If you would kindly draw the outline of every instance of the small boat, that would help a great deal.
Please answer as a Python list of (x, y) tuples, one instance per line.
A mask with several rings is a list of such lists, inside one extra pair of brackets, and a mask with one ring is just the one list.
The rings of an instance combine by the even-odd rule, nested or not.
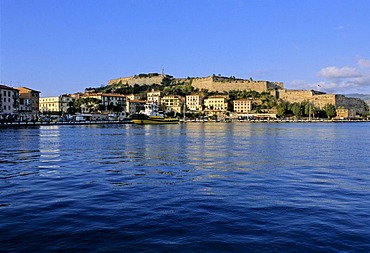
[(142, 125), (147, 124), (176, 124), (180, 123), (178, 118), (165, 117), (163, 112), (159, 110), (159, 106), (155, 103), (153, 97), (152, 100), (145, 104), (144, 107), (145, 108), (144, 112), (142, 112), (132, 115), (131, 118), (133, 123), (136, 124)]

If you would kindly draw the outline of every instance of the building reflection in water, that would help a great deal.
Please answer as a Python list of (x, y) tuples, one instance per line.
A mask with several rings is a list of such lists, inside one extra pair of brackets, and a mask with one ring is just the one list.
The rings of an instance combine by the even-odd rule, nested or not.
[(61, 160), (60, 155), (60, 148), (61, 144), (60, 137), (60, 131), (59, 126), (42, 126), (39, 130), (39, 139), (40, 161), (40, 165), (37, 167), (44, 169), (52, 169), (59, 168)]

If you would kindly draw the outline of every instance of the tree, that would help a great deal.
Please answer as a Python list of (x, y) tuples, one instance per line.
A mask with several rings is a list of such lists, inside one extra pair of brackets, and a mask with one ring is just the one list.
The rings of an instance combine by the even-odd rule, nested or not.
[(324, 106), (323, 110), (325, 111), (326, 115), (329, 119), (333, 118), (337, 115), (336, 112), (336, 108), (335, 106), (331, 104), (328, 104)]
[(303, 115), (302, 110), (303, 112), (301, 104), (299, 103), (293, 103), (292, 107), (291, 109), (295, 117), (296, 116), (298, 118), (302, 117), (302, 113)]

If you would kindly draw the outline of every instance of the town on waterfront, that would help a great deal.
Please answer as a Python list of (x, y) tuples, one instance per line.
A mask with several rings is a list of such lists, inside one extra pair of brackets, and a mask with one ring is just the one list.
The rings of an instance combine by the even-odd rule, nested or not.
[(141, 112), (148, 102), (157, 104), (167, 117), (176, 117), (186, 121), (213, 121), (220, 122), (241, 121), (292, 120), (296, 121), (349, 120), (369, 120), (369, 105), (362, 99), (336, 94), (330, 94), (317, 90), (297, 90), (285, 89), (283, 82), (256, 81), (252, 78), (244, 79), (213, 74), (207, 77), (196, 77), (178, 78), (162, 73), (149, 73), (109, 80), (106, 86), (85, 88), (84, 92), (48, 97), (41, 97), (42, 92), (26, 87), (20, 87), (16, 88), (0, 84), (0, 124), (8, 124), (16, 122), (48, 122), (125, 121), (129, 120), (131, 115)]

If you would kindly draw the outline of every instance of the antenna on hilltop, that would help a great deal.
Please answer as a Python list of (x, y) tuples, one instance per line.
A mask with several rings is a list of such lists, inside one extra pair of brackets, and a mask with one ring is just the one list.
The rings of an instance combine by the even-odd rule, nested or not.
[(161, 66), (161, 73), (163, 77), (165, 75), (164, 68), (165, 67)]

